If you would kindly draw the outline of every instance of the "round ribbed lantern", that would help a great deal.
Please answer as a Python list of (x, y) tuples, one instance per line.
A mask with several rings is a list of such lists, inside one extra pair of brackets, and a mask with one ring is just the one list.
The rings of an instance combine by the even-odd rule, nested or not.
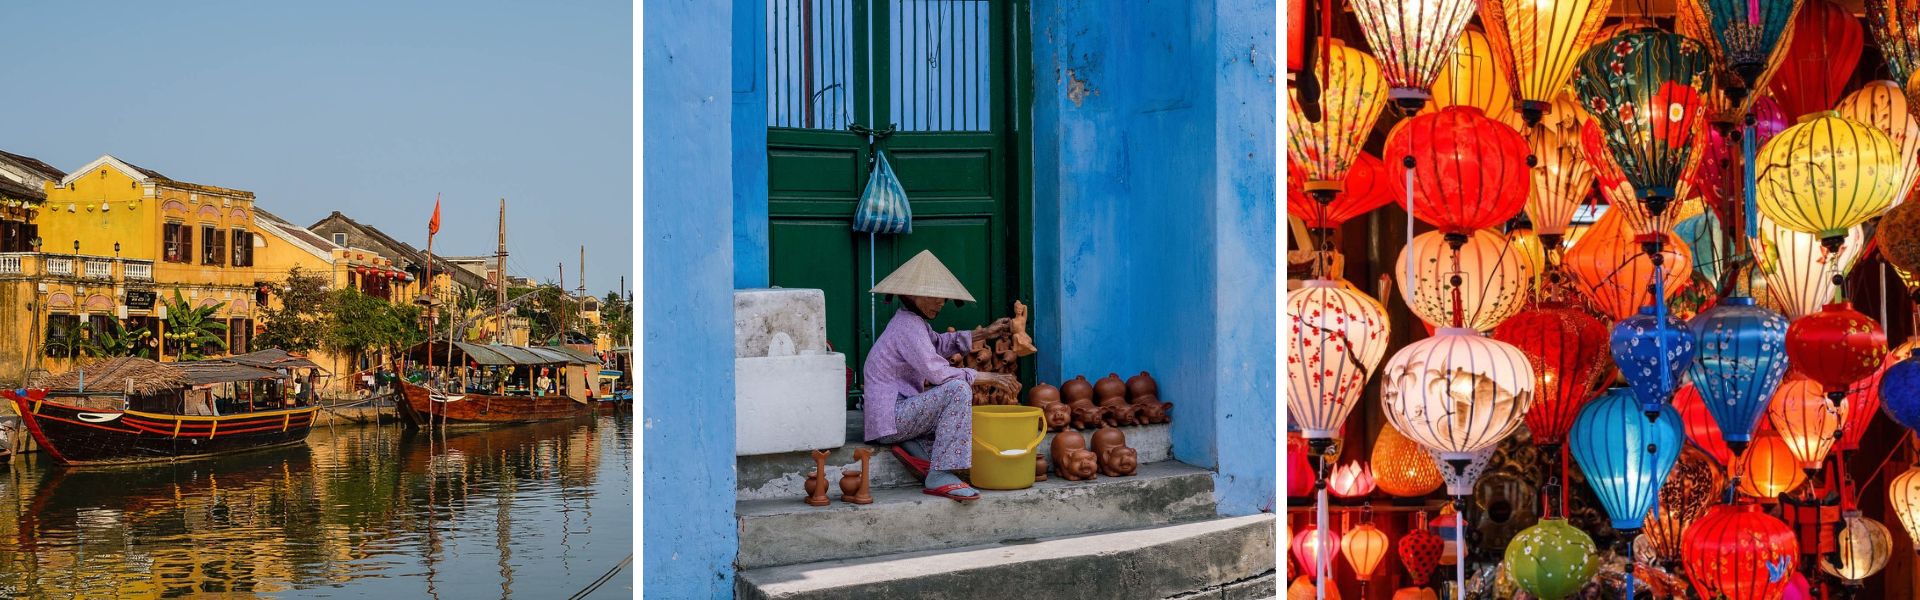
[[(1388, 138), (1382, 157), (1390, 164), (1404, 165), (1407, 158), (1414, 160), (1411, 209), (1416, 217), (1449, 234), (1466, 234), (1501, 224), (1522, 210), (1529, 192), (1530, 177), (1527, 157), (1530, 151), (1525, 138), (1512, 128), (1486, 116), (1478, 107), (1453, 106), (1403, 121)], [(1403, 207), (1409, 205), (1403, 188), (1396, 197)]]
[(1781, 494), (1794, 490), (1807, 481), (1807, 476), (1788, 444), (1779, 434), (1769, 430), (1756, 436), (1745, 452), (1737, 461), (1739, 481), (1738, 491), (1749, 496), (1770, 500), (1778, 498)]
[(1768, 406), (1768, 417), (1775, 431), (1779, 432), (1802, 469), (1815, 473), (1836, 442), (1843, 423), (1848, 417), (1848, 403), (1843, 399), (1837, 406), (1828, 402), (1819, 384), (1800, 376), (1790, 376), (1778, 388)]
[(1792, 530), (1783, 522), (1763, 512), (1754, 503), (1713, 506), (1686, 531), (1684, 561), (1688, 574), (1701, 598), (1723, 598), (1727, 600), (1756, 600), (1780, 598), (1795, 570), (1799, 547)]
[(1321, 48), (1325, 62), (1314, 60), (1315, 74), (1322, 86), (1320, 104), (1323, 113), (1318, 121), (1309, 121), (1303, 114), (1293, 86), (1289, 86), (1288, 148), (1290, 161), (1303, 169), (1304, 189), (1310, 193), (1331, 193), (1339, 191), (1351, 165), (1381, 113), (1386, 101), (1385, 84), (1381, 77), (1380, 64), (1373, 57), (1327, 37), (1327, 44)]
[(1684, 381), (1684, 374), (1695, 358), (1694, 338), (1685, 322), (1670, 314), (1658, 315), (1655, 307), (1648, 306), (1632, 317), (1616, 321), (1610, 336), (1611, 355), (1643, 411), (1651, 417), (1659, 413), (1660, 407), (1669, 405), (1673, 395)]
[(1485, 115), (1517, 129), (1523, 125), (1520, 116), (1513, 108), (1514, 91), (1496, 59), (1497, 55), (1486, 34), (1471, 25), (1460, 36), (1454, 51), (1434, 80), (1431, 87), (1431, 101), (1421, 109), (1422, 114), (1452, 106), (1468, 106), (1481, 109)]
[(1914, 465), (1905, 472), (1893, 478), (1888, 485), (1890, 507), (1909, 535), (1910, 539), (1920, 539), (1920, 465)]
[(1400, 433), (1390, 424), (1383, 424), (1374, 443), (1371, 458), (1375, 483), (1380, 490), (1397, 497), (1418, 497), (1427, 495), (1440, 487), (1444, 482), (1441, 471), (1426, 450)]
[(1405, 346), (1389, 360), (1383, 372), (1382, 403), (1388, 421), (1401, 432), (1456, 466), (1463, 466), (1477, 452), (1498, 443), (1520, 425), (1534, 395), (1534, 377), (1526, 354), (1512, 345), (1482, 336), (1474, 330), (1461, 328), (1441, 328), (1433, 336)]
[(1851, 385), (1874, 374), (1880, 367), (1887, 350), (1886, 334), (1877, 321), (1855, 310), (1846, 302), (1826, 305), (1821, 311), (1793, 321), (1786, 336), (1786, 353), (1794, 368), (1826, 389), (1828, 398), (1837, 404)]
[(1615, 529), (1632, 531), (1642, 529), (1649, 512), (1658, 501), (1659, 493), (1684, 444), (1684, 434), (1679, 416), (1671, 406), (1662, 405), (1659, 418), (1648, 418), (1629, 390), (1614, 387), (1582, 408), (1569, 437), (1569, 449), (1607, 512)]
[(1761, 147), (1755, 161), (1755, 199), (1760, 212), (1787, 229), (1816, 235), (1829, 251), (1836, 251), (1846, 237), (1848, 229), (1884, 212), (1899, 194), (1902, 174), (1899, 149), (1885, 133), (1870, 125), (1847, 119), (1831, 111), (1808, 115)]
[(1526, 258), (1503, 235), (1484, 229), (1472, 232), (1456, 251), (1446, 235), (1436, 230), (1419, 235), (1400, 253), (1396, 273), (1411, 273), (1411, 280), (1404, 276), (1398, 278), (1401, 297), (1419, 318), (1436, 327), (1464, 327), (1482, 331), (1490, 330), (1519, 311), (1529, 301), (1534, 272)]
[(1695, 340), (1696, 359), (1689, 367), (1692, 384), (1719, 428), (1728, 447), (1736, 454), (1745, 448), (1765, 411), (1774, 390), (1788, 371), (1788, 362), (1784, 352), (1789, 321), (1776, 312), (1757, 306), (1751, 297), (1732, 296), (1695, 316), (1688, 326)]
[(1650, 27), (1626, 32), (1598, 42), (1582, 54), (1571, 83), (1581, 103), (1598, 124), (1608, 150), (1650, 214), (1661, 216), (1675, 195), (1693, 150), (1695, 135), (1706, 116), (1706, 99), (1713, 87), (1708, 50), (1696, 41)]
[(1878, 573), (1886, 567), (1892, 555), (1892, 538), (1889, 529), (1877, 521), (1864, 516), (1858, 511), (1847, 511), (1842, 517), (1836, 536), (1838, 549), (1836, 553), (1822, 556), (1820, 563), (1821, 570), (1829, 575), (1854, 585)]
[(1419, 110), (1431, 96), (1430, 86), (1443, 66), (1450, 58), (1457, 40), (1471, 19), (1477, 6), (1475, 0), (1357, 0), (1350, 4), (1370, 48), (1374, 49), (1381, 61), (1386, 81), (1391, 85), (1390, 96), (1408, 114)]
[(1840, 101), (1834, 110), (1847, 119), (1872, 126), (1888, 136), (1898, 150), (1894, 168), (1899, 174), (1896, 186), (1896, 193), (1890, 204), (1899, 205), (1912, 190), (1916, 181), (1920, 176), (1920, 123), (1911, 112), (1908, 100), (1900, 85), (1890, 81), (1880, 80), (1867, 83)]
[(1710, 504), (1720, 499), (1724, 491), (1725, 482), (1707, 454), (1697, 448), (1689, 447), (1683, 450), (1659, 492), (1659, 502), (1648, 517), (1644, 534), (1649, 540), (1657, 556), (1671, 568), (1680, 562), (1684, 546), (1683, 535), (1687, 526), (1704, 514)]
[(1688, 439), (1692, 446), (1703, 451), (1719, 465), (1723, 467), (1731, 464), (1733, 455), (1715, 418), (1708, 409), (1695, 384), (1690, 382), (1676, 393), (1673, 403), (1676, 410), (1681, 416)]
[(1681, 0), (1694, 3), (1705, 16), (1729, 71), (1739, 76), (1738, 90), (1765, 90), (1768, 77), (1778, 64), (1780, 51), (1786, 49), (1784, 42), (1798, 4), (1798, 0)]
[(1527, 411), (1525, 419), (1534, 444), (1555, 449), (1562, 443), (1581, 407), (1601, 391), (1602, 379), (1611, 370), (1607, 327), (1587, 312), (1562, 304), (1549, 302), (1537, 305), (1510, 318), (1493, 331), (1493, 337), (1519, 348), (1528, 355), (1535, 372), (1535, 402)]
[(1378, 159), (1367, 153), (1361, 152), (1356, 154), (1347, 171), (1340, 190), (1331, 195), (1331, 200), (1323, 204), (1319, 199), (1327, 197), (1325, 193), (1316, 197), (1307, 192), (1305, 171), (1297, 162), (1289, 161), (1288, 197), (1287, 216), (1301, 218), (1311, 230), (1333, 230), (1352, 219), (1392, 202), (1397, 171), (1391, 170)]
[[(1563, 268), (1572, 275), (1573, 286), (1592, 308), (1615, 319), (1625, 319), (1635, 314), (1641, 307), (1651, 305), (1655, 299), (1647, 284), (1655, 273), (1655, 264), (1626, 229), (1624, 218), (1610, 209), (1596, 224), (1579, 238), (1563, 259)], [(1691, 276), (1691, 254), (1681, 242), (1669, 233), (1661, 249), (1663, 266), (1659, 269), (1664, 296), (1671, 297)]]
[(1507, 77), (1512, 83), (1520, 103), (1518, 107), (1529, 123), (1540, 122), (1542, 114), (1565, 86), (1574, 68), (1578, 53), (1594, 43), (1612, 0), (1482, 0), (1480, 10), (1481, 21), (1486, 24), (1489, 39)]
[(1802, 0), (1800, 9), (1791, 27), (1793, 34), (1776, 72), (1768, 84), (1768, 92), (1776, 98), (1789, 116), (1796, 117), (1833, 108), (1859, 60), (1864, 43), (1864, 32), (1860, 21), (1844, 8), (1829, 0)]
[(1341, 425), (1360, 400), (1366, 381), (1383, 356), (1390, 331), (1387, 315), (1378, 302), (1333, 280), (1312, 280), (1288, 294), (1287, 312), (1289, 327), (1287, 346), (1289, 385), (1288, 402), (1289, 416), (1316, 451), (1325, 451)]
[(1505, 549), (1504, 557), (1514, 582), (1522, 589), (1543, 600), (1559, 600), (1575, 594), (1592, 578), (1598, 567), (1596, 545), (1586, 533), (1570, 525), (1564, 519), (1548, 518), (1518, 533)]
[(1532, 186), (1523, 210), (1548, 249), (1558, 250), (1576, 211), (1586, 198), (1595, 178), (1593, 166), (1581, 157), (1581, 126), (1586, 116), (1569, 94), (1562, 93), (1554, 97), (1551, 113), (1540, 119), (1539, 126), (1529, 129), (1527, 137), (1536, 165), (1530, 174)]
[(1793, 319), (1817, 312), (1826, 304), (1833, 301), (1836, 291), (1831, 278), (1836, 272), (1843, 277), (1850, 272), (1864, 247), (1864, 225), (1851, 228), (1842, 240), (1837, 253), (1830, 253), (1824, 249), (1818, 236), (1781, 227), (1762, 215), (1758, 220), (1759, 237), (1752, 244), (1771, 304)]

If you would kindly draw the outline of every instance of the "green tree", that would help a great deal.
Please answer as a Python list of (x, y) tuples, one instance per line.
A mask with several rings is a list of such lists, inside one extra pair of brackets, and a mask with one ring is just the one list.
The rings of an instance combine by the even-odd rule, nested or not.
[(633, 329), (633, 317), (630, 304), (627, 299), (614, 292), (609, 291), (602, 301), (602, 313), (603, 329), (609, 333), (615, 346), (624, 346), (631, 345), (631, 337)]
[(81, 346), (82, 353), (90, 357), (107, 358), (132, 356), (146, 358), (151, 356), (151, 349), (147, 342), (153, 333), (143, 326), (129, 330), (125, 322), (119, 319), (108, 319), (106, 327), (96, 327), (92, 321), (81, 326), (85, 334), (85, 341)]
[(407, 304), (396, 304), (362, 293), (355, 289), (347, 288), (330, 292), (326, 298), (327, 326), (323, 344), (327, 348), (356, 355), (382, 350), (396, 350), (416, 343), (424, 338), (420, 328), (421, 307)]
[(169, 354), (184, 360), (200, 360), (225, 349), (228, 324), (214, 317), (226, 303), (220, 302), (198, 307), (191, 305), (176, 288), (171, 299), (166, 302), (167, 314), (164, 324), (164, 341), (172, 350)]
[(265, 330), (257, 338), (254, 346), (264, 348), (276, 347), (294, 353), (308, 353), (324, 345), (329, 324), (327, 309), (327, 289), (328, 279), (324, 274), (295, 267), (289, 271), (286, 279), (272, 287), (271, 294), (275, 301), (260, 311)]

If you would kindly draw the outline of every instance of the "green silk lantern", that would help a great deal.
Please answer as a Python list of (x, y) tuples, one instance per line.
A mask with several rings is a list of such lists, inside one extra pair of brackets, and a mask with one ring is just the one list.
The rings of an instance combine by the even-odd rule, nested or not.
[(1509, 569), (1509, 574), (1521, 588), (1543, 600), (1560, 600), (1576, 593), (1593, 577), (1598, 565), (1595, 560), (1596, 546), (1589, 536), (1563, 519), (1549, 518), (1517, 534), (1507, 547), (1504, 557)]

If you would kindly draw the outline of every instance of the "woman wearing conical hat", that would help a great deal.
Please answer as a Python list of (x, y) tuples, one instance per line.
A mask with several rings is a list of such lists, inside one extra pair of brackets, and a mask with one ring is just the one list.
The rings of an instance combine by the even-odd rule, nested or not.
[(972, 331), (936, 333), (930, 323), (950, 299), (958, 304), (975, 300), (933, 253), (924, 250), (872, 288), (872, 293), (899, 297), (901, 306), (876, 340), (865, 361), (865, 437), (870, 442), (894, 445), (892, 452), (917, 473), (924, 474), (924, 492), (965, 502), (979, 499), (978, 493), (952, 472), (970, 468), (972, 386), (976, 381), (1017, 389), (1018, 383), (1012, 376), (951, 366), (944, 357), (972, 351), (976, 340), (1006, 326), (1005, 319)]

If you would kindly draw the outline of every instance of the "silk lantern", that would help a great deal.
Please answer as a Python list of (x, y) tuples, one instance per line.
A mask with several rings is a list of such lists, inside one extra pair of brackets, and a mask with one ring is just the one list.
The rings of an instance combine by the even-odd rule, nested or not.
[(1551, 113), (1540, 119), (1539, 125), (1527, 132), (1530, 149), (1537, 165), (1530, 173), (1531, 190), (1523, 210), (1547, 248), (1558, 251), (1576, 211), (1586, 198), (1595, 178), (1593, 165), (1582, 158), (1581, 133), (1584, 114), (1570, 95), (1563, 93), (1554, 97)]
[(1554, 98), (1566, 84), (1574, 68), (1578, 53), (1593, 43), (1608, 12), (1612, 0), (1482, 0), (1479, 14), (1505, 73), (1515, 89), (1520, 110), (1527, 123), (1538, 123)]
[(1684, 374), (1695, 358), (1694, 338), (1686, 322), (1672, 315), (1658, 315), (1654, 307), (1644, 307), (1635, 316), (1617, 321), (1612, 330), (1610, 340), (1611, 355), (1642, 410), (1650, 416), (1658, 414), (1661, 407), (1669, 405), (1673, 395), (1684, 381)]
[(1733, 453), (1723, 436), (1722, 431), (1699, 393), (1695, 384), (1690, 382), (1676, 393), (1673, 403), (1676, 410), (1681, 416), (1688, 439), (1694, 448), (1701, 450), (1719, 465), (1725, 467), (1732, 464)]
[(1421, 109), (1422, 114), (1452, 106), (1469, 106), (1481, 109), (1486, 116), (1517, 129), (1523, 124), (1513, 105), (1514, 95), (1507, 76), (1496, 59), (1497, 55), (1486, 34), (1469, 26), (1459, 37), (1454, 51), (1433, 81), (1431, 88), (1431, 101)]
[(1754, 503), (1713, 506), (1686, 531), (1684, 565), (1701, 598), (1724, 598), (1728, 600), (1754, 600), (1779, 598), (1784, 591), (1793, 572), (1799, 549), (1794, 533), (1785, 523), (1763, 512)]
[(1807, 481), (1808, 477), (1787, 443), (1778, 433), (1769, 431), (1759, 434), (1736, 461), (1737, 474), (1739, 479), (1737, 490), (1746, 495), (1770, 500), (1778, 498), (1781, 494), (1794, 490)]
[(1288, 148), (1290, 160), (1302, 169), (1304, 177), (1303, 189), (1310, 193), (1330, 194), (1338, 191), (1386, 102), (1385, 86), (1378, 61), (1365, 53), (1347, 46), (1329, 37), (1322, 49), (1324, 61), (1315, 61), (1313, 68), (1322, 86), (1321, 119), (1311, 122), (1304, 116), (1294, 86), (1289, 86)]
[(1819, 384), (1803, 377), (1790, 377), (1779, 386), (1767, 408), (1769, 420), (1804, 470), (1816, 472), (1836, 441), (1842, 425), (1848, 417), (1848, 403), (1842, 399), (1837, 406), (1827, 401)]
[(1357, 578), (1363, 585), (1374, 576), (1389, 550), (1390, 538), (1370, 522), (1364, 522), (1346, 532), (1341, 541), (1342, 553)]
[(1533, 401), (1534, 386), (1532, 369), (1524, 352), (1509, 344), (1484, 337), (1474, 330), (1461, 328), (1440, 328), (1434, 336), (1413, 342), (1390, 358), (1383, 373), (1382, 404), (1388, 422), (1404, 434), (1457, 467), (1464, 466), (1476, 452), (1492, 446), (1516, 429)]
[(1547, 288), (1543, 286), (1543, 278), (1549, 267), (1546, 256), (1546, 250), (1539, 236), (1535, 234), (1527, 222), (1521, 220), (1510, 228), (1504, 237), (1510, 246), (1525, 264), (1532, 275), (1528, 290), (1540, 294), (1549, 293)]
[(1740, 90), (1765, 90), (1767, 75), (1778, 63), (1777, 53), (1782, 50), (1798, 4), (1798, 0), (1681, 0), (1695, 2), (1708, 19), (1711, 29), (1729, 70), (1741, 79)]
[[(1653, 303), (1653, 294), (1646, 285), (1655, 273), (1655, 265), (1626, 230), (1624, 218), (1609, 210), (1592, 228), (1582, 234), (1563, 259), (1563, 267), (1572, 277), (1572, 285), (1594, 309), (1615, 319), (1624, 319), (1633, 315), (1639, 308)], [(1670, 298), (1691, 275), (1691, 255), (1677, 239), (1667, 233), (1668, 243), (1661, 245), (1662, 265), (1659, 270), (1662, 280), (1662, 293)]]
[(1383, 74), (1390, 85), (1389, 96), (1407, 113), (1417, 112), (1430, 96), (1430, 86), (1444, 64), (1449, 59), (1458, 38), (1473, 16), (1477, 3), (1473, 0), (1357, 0), (1350, 5), (1364, 36), (1381, 61)]
[(1682, 220), (1675, 225), (1674, 232), (1689, 249), (1693, 259), (1693, 272), (1701, 279), (1718, 286), (1721, 274), (1721, 266), (1727, 262), (1727, 256), (1730, 245), (1726, 237), (1720, 221), (1713, 211), (1709, 210)]
[(1329, 491), (1336, 497), (1345, 498), (1357, 498), (1366, 496), (1372, 493), (1376, 484), (1370, 468), (1365, 461), (1351, 460), (1334, 467), (1328, 478)]
[(1304, 525), (1302, 529), (1294, 534), (1291, 545), (1294, 557), (1304, 572), (1317, 573), (1319, 568), (1331, 570), (1332, 561), (1340, 555), (1342, 537), (1340, 533), (1328, 530), (1323, 538), (1315, 524), (1309, 522)]
[(1856, 585), (1863, 580), (1878, 573), (1886, 567), (1892, 555), (1892, 537), (1887, 527), (1855, 510), (1844, 512), (1836, 536), (1838, 549), (1836, 553), (1822, 556), (1820, 562), (1821, 570), (1831, 576)]
[(1720, 430), (1724, 441), (1735, 455), (1745, 450), (1773, 394), (1790, 366), (1784, 351), (1790, 322), (1780, 314), (1758, 306), (1751, 297), (1732, 296), (1695, 316), (1688, 326), (1695, 340), (1696, 359), (1688, 370), (1694, 388)]
[(1426, 527), (1427, 517), (1425, 511), (1419, 511), (1411, 522), (1410, 531), (1401, 538), (1397, 551), (1402, 564), (1409, 574), (1410, 583), (1416, 586), (1427, 586), (1444, 550), (1445, 541)]
[(1613, 388), (1584, 406), (1569, 435), (1569, 449), (1610, 517), (1612, 528), (1631, 531), (1642, 529), (1649, 512), (1658, 501), (1658, 493), (1679, 455), (1685, 439), (1680, 418), (1671, 406), (1661, 405), (1659, 418), (1648, 418), (1628, 389)]
[(1307, 497), (1313, 495), (1313, 486), (1316, 474), (1308, 457), (1310, 451), (1304, 438), (1293, 432), (1288, 432), (1286, 444), (1287, 452), (1287, 496), (1292, 497)]
[[(1598, 187), (1601, 197), (1607, 201), (1607, 213), (1616, 214), (1625, 219), (1627, 225), (1635, 235), (1650, 235), (1656, 232), (1667, 231), (1673, 221), (1673, 211), (1664, 211), (1658, 214), (1650, 213), (1648, 207), (1636, 197), (1635, 188), (1615, 161), (1607, 144), (1598, 121), (1589, 119), (1582, 127), (1581, 143), (1582, 155), (1595, 168)], [(1683, 179), (1681, 186), (1690, 185)], [(1676, 197), (1686, 197), (1683, 192)]]
[(1876, 230), (1876, 236), (1882, 255), (1889, 264), (1908, 273), (1920, 272), (1920, 203), (1901, 203), (1886, 212)]
[(1794, 368), (1826, 389), (1828, 398), (1838, 403), (1852, 384), (1873, 374), (1878, 370), (1887, 351), (1885, 332), (1875, 320), (1855, 310), (1847, 303), (1829, 304), (1821, 311), (1793, 321), (1787, 333), (1786, 353)]
[(1648, 516), (1644, 534), (1652, 545), (1655, 554), (1669, 565), (1677, 565), (1683, 553), (1683, 535), (1686, 528), (1706, 511), (1709, 505), (1720, 499), (1726, 486), (1719, 472), (1705, 452), (1690, 447), (1683, 450), (1660, 490), (1658, 503)]
[(1402, 189), (1395, 198), (1416, 217), (1463, 242), (1461, 236), (1505, 222), (1523, 208), (1529, 191), (1528, 145), (1524, 137), (1510, 127), (1487, 117), (1478, 107), (1454, 106), (1403, 121), (1388, 138), (1382, 157), (1390, 164), (1404, 165), (1410, 157), (1414, 162), (1411, 204)]
[(1318, 198), (1332, 198), (1325, 204), (1307, 193), (1305, 171), (1296, 163), (1289, 160), (1288, 201), (1288, 216), (1300, 218), (1309, 228), (1317, 230), (1333, 230), (1352, 219), (1392, 202), (1397, 176), (1382, 161), (1365, 152), (1358, 152), (1354, 157), (1338, 191), (1331, 194), (1322, 194)]
[(1481, 448), (1457, 465), (1449, 465), (1439, 452), (1428, 449), (1429, 457), (1439, 467), (1448, 495), (1458, 498), (1474, 496), (1476, 484), (1485, 470), (1498, 445)]
[(1899, 150), (1890, 137), (1875, 127), (1841, 117), (1832, 111), (1808, 115), (1761, 147), (1755, 161), (1755, 201), (1760, 213), (1787, 229), (1816, 235), (1830, 252), (1837, 251), (1848, 229), (1884, 212), (1898, 195), (1901, 173)]
[(1920, 430), (1920, 358), (1909, 357), (1887, 366), (1881, 377), (1879, 393), (1883, 407), (1887, 415), (1908, 429)]
[(1898, 174), (1895, 193), (1889, 205), (1899, 205), (1913, 189), (1917, 178), (1920, 178), (1920, 121), (1914, 117), (1908, 100), (1901, 86), (1891, 81), (1870, 81), (1840, 101), (1835, 107), (1835, 111), (1847, 119), (1874, 127), (1888, 136), (1897, 150), (1893, 167)]
[(1769, 93), (1778, 100), (1788, 115), (1796, 118), (1810, 113), (1832, 109), (1838, 100), (1859, 59), (1864, 42), (1864, 32), (1859, 20), (1844, 8), (1829, 0), (1803, 0), (1791, 26), (1793, 34), (1777, 70), (1767, 86)]
[(1427, 495), (1440, 487), (1444, 482), (1441, 472), (1426, 450), (1400, 433), (1391, 424), (1383, 424), (1374, 443), (1371, 460), (1375, 482), (1380, 490), (1397, 497), (1418, 497)]
[(1920, 540), (1920, 465), (1913, 465), (1905, 472), (1893, 478), (1888, 485), (1888, 491), (1891, 509), (1908, 533), (1910, 539)]
[(1322, 279), (1309, 281), (1299, 289), (1289, 292), (1287, 310), (1289, 329), (1287, 352), (1289, 383), (1288, 405), (1290, 418), (1298, 425), (1315, 452), (1324, 452), (1340, 426), (1360, 400), (1367, 379), (1378, 365), (1385, 351), (1390, 329), (1387, 315), (1378, 302), (1335, 281)]
[(1706, 114), (1705, 98), (1712, 89), (1709, 53), (1698, 42), (1654, 28), (1636, 29), (1599, 42), (1582, 54), (1571, 83), (1581, 102), (1600, 127), (1610, 153), (1652, 216), (1662, 215), (1673, 198), (1693, 149), (1695, 134)]
[(1507, 545), (1504, 556), (1511, 577), (1520, 588), (1543, 600), (1560, 600), (1576, 593), (1593, 577), (1598, 568), (1596, 546), (1589, 536), (1563, 519), (1548, 518), (1516, 535)]
[(1835, 450), (1852, 451), (1857, 449), (1860, 441), (1882, 404), (1881, 388), (1885, 373), (1892, 366), (1911, 357), (1916, 350), (1920, 350), (1920, 337), (1914, 337), (1890, 350), (1882, 360), (1881, 367), (1871, 376), (1856, 383), (1847, 391), (1847, 400), (1850, 406), (1850, 415), (1858, 415), (1858, 418), (1849, 418), (1844, 422), (1840, 440), (1835, 445)]
[(1401, 253), (1397, 263), (1400, 295), (1417, 317), (1434, 327), (1464, 327), (1483, 331), (1491, 329), (1521, 310), (1530, 297), (1533, 269), (1517, 249), (1498, 233), (1485, 229), (1472, 232), (1455, 250), (1445, 234), (1435, 231), (1418, 235)]
[(1848, 275), (1860, 256), (1866, 239), (1863, 226), (1852, 227), (1841, 241), (1838, 252), (1827, 252), (1818, 236), (1792, 230), (1778, 225), (1761, 215), (1758, 219), (1759, 238), (1750, 245), (1758, 259), (1759, 266), (1770, 302), (1793, 320), (1817, 312), (1835, 297), (1834, 274)]
[(1879, 48), (1895, 81), (1907, 81), (1915, 71), (1915, 65), (1920, 63), (1920, 5), (1907, 0), (1866, 0), (1864, 12), (1868, 29)]
[(1525, 415), (1525, 422), (1536, 445), (1556, 449), (1561, 445), (1581, 407), (1601, 390), (1603, 379), (1611, 370), (1607, 327), (1588, 313), (1557, 302), (1547, 302), (1523, 311), (1501, 324), (1492, 334), (1495, 339), (1511, 344), (1526, 353), (1535, 372), (1535, 402)]
[(1323, 593), (1316, 587), (1314, 577), (1303, 575), (1294, 579), (1287, 589), (1287, 600), (1342, 600), (1337, 585), (1329, 585)]

